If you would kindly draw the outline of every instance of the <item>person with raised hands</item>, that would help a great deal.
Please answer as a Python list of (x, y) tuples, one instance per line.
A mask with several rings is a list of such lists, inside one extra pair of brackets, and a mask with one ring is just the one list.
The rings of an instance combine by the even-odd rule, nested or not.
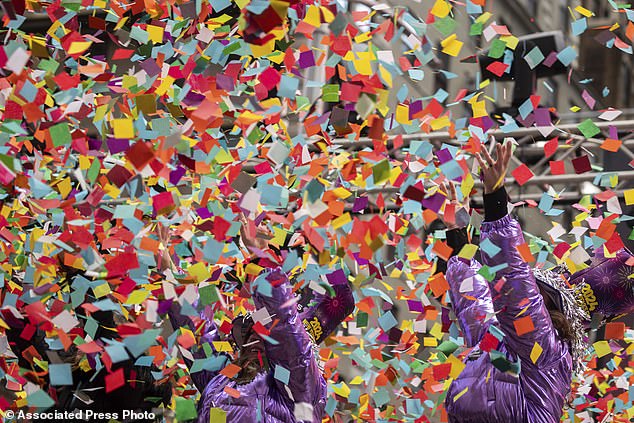
[[(239, 242), (244, 246), (246, 259), (242, 265), (248, 267), (247, 279), (240, 282), (240, 296), (251, 296), (257, 313), (236, 316), (232, 321), (230, 335), (235, 351), (232, 355), (214, 350), (213, 343), (221, 339), (213, 319), (213, 311), (209, 305), (194, 318), (180, 314), (180, 304), (174, 304), (170, 312), (170, 319), (175, 330), (184, 326), (201, 335), (190, 352), (192, 359), (205, 359), (205, 348), (219, 358), (213, 371), (209, 368), (192, 373), (192, 378), (201, 395), (198, 407), (198, 421), (207, 423), (220, 413), (226, 413), (226, 422), (249, 423), (258, 421), (266, 423), (321, 422), (325, 410), (327, 389), (325, 380), (318, 363), (317, 347), (355, 307), (351, 289), (332, 297), (316, 298), (311, 306), (299, 313), (289, 276), (282, 270), (280, 250), (269, 245), (270, 234), (262, 224), (258, 226), (241, 215), (241, 229)], [(170, 259), (158, 254), (157, 261), (161, 269), (176, 268)], [(169, 233), (161, 228), (158, 233), (162, 245), (169, 245)], [(318, 333), (311, 329), (315, 319), (320, 326)], [(342, 312), (327, 315), (325, 309)], [(186, 358), (186, 364), (191, 368), (194, 363)], [(221, 371), (224, 367), (231, 371)]]
[[(485, 150), (475, 156), (481, 168), (481, 178), (484, 188), (484, 221), (481, 227), (481, 241), (495, 247), (481, 250), (481, 262), (497, 272), (489, 282), (483, 275), (482, 266), (477, 260), (461, 258), (458, 253), (470, 241), (465, 227), (448, 222), (447, 242), (454, 252), (447, 262), (446, 278), (450, 286), (450, 298), (467, 347), (471, 349), (464, 362), (464, 369), (451, 384), (444, 403), (451, 423), (552, 423), (560, 421), (565, 400), (569, 392), (573, 371), (582, 360), (583, 329), (579, 330), (581, 319), (586, 318), (571, 299), (571, 293), (556, 286), (556, 282), (536, 280), (532, 270), (522, 257), (518, 249), (525, 242), (519, 223), (507, 212), (508, 196), (503, 185), (512, 153), (512, 144), (496, 145), (496, 160)], [(454, 184), (450, 182), (441, 186), (447, 193), (451, 207), (465, 207), (468, 201), (458, 202)]]

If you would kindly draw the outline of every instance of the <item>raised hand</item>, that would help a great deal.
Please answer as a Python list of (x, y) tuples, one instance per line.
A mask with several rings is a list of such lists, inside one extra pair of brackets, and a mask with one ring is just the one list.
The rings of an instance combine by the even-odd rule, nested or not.
[(448, 203), (445, 206), (445, 210), (441, 218), (448, 230), (464, 227), (468, 221), (469, 213), (469, 198), (467, 195), (459, 202), (454, 182), (452, 181), (440, 183), (440, 187), (447, 195), (447, 199)]
[(155, 229), (161, 245), (157, 253), (157, 260), (159, 268), (162, 271), (167, 269), (174, 270), (175, 266), (169, 253), (170, 231), (169, 226), (165, 226), (161, 223), (157, 223)]
[(268, 247), (268, 239), (270, 239), (270, 233), (261, 227), (255, 227), (252, 221), (250, 223), (242, 213), (239, 219), (242, 224), (240, 230), (241, 239), (243, 243), (252, 255), (255, 249), (262, 251)]
[(512, 142), (506, 142), (502, 145), (498, 144), (496, 146), (496, 159), (495, 161), (484, 147), (482, 150), (482, 155), (476, 152), (475, 156), (481, 168), (481, 177), (484, 187), (484, 192), (485, 194), (493, 192), (502, 186), (507, 173), (512, 153)]

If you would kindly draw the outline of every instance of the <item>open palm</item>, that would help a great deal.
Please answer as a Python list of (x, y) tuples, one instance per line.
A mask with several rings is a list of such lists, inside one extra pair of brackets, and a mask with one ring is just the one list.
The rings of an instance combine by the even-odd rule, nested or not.
[(482, 149), (482, 155), (476, 152), (475, 156), (481, 168), (481, 177), (484, 187), (484, 193), (486, 194), (494, 191), (504, 184), (504, 180), (506, 176), (512, 154), (512, 145), (509, 141), (503, 144), (505, 145), (496, 144), (496, 160), (494, 160), (486, 149)]

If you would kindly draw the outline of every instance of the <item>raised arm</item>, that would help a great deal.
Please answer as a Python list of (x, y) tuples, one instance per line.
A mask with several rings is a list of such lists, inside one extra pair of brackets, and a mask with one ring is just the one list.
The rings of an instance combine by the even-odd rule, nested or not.
[[(275, 379), (276, 384), (281, 392), (286, 394), (295, 404), (306, 403), (313, 407), (314, 421), (321, 421), (322, 414), (326, 396), (326, 384), (319, 367), (313, 350), (314, 346), (299, 317), (293, 297), (293, 293), (287, 276), (280, 268), (266, 269), (253, 283), (253, 299), (257, 309), (265, 308), (273, 320), (267, 327), (270, 331), (271, 342), (264, 341), (267, 359), (274, 374), (282, 375), (289, 371), (288, 384), (283, 383), (284, 378)], [(271, 288), (269, 293), (267, 288), (269, 283)]]
[(491, 267), (502, 265), (506, 266), (497, 272), (494, 282), (496, 286), (500, 278), (504, 278), (499, 291), (493, 294), (494, 307), (498, 314), (498, 319), (506, 335), (507, 346), (524, 360), (528, 360), (536, 341), (544, 351), (553, 351), (549, 356), (558, 357), (557, 352), (562, 350), (562, 345), (559, 340), (530, 267), (522, 258), (517, 247), (525, 243), (519, 223), (510, 214), (498, 220), (483, 222), (481, 230), (481, 240), (487, 239), (501, 249), (495, 256), (490, 256), (483, 252), (482, 257), (485, 264)]
[[(199, 391), (202, 392), (211, 379), (223, 368), (227, 365), (231, 358), (228, 354), (217, 352), (214, 346), (214, 341), (220, 341), (218, 330), (213, 320), (213, 313), (207, 309), (196, 312), (197, 304), (189, 305), (192, 312), (187, 314), (183, 313), (181, 304), (175, 300), (168, 311), (169, 320), (174, 332), (184, 328), (192, 331), (197, 341), (193, 347), (182, 355), (188, 368), (193, 382)], [(159, 271), (174, 270), (176, 267), (169, 254), (170, 232), (169, 227), (157, 224), (155, 230), (160, 242), (160, 247), (156, 254), (157, 267)]]
[(470, 348), (475, 346), (479, 343), (491, 324), (497, 321), (495, 315), (488, 281), (478, 273), (481, 267), (480, 263), (473, 259), (467, 262), (453, 255), (448, 263), (446, 279), (450, 287), (450, 295), (454, 311), (464, 335), (466, 346)]
[[(202, 392), (211, 379), (223, 368), (227, 365), (230, 360), (230, 356), (225, 353), (220, 353), (216, 351), (213, 343), (220, 340), (217, 327), (213, 321), (213, 318), (204, 311), (195, 316), (187, 316), (182, 313), (180, 304), (174, 301), (168, 313), (172, 327), (176, 332), (183, 327), (193, 332), (198, 342), (189, 350), (191, 357), (184, 356), (184, 360), (189, 369), (192, 380), (199, 391)], [(211, 354), (208, 356), (207, 351)]]
[(523, 362), (531, 364), (530, 356), (536, 343), (547, 353), (542, 357), (542, 361), (549, 358), (558, 360), (564, 351), (564, 344), (560, 341), (552, 322), (530, 267), (523, 259), (518, 248), (525, 243), (522, 231), (518, 223), (507, 211), (508, 197), (506, 191), (501, 183), (504, 179), (511, 154), (511, 146), (508, 142), (503, 146), (498, 145), (496, 161), (484, 150), (485, 162), (480, 155), (476, 156), (482, 169), (482, 176), (485, 192), (484, 196), (485, 218), (481, 228), (481, 242), (488, 240), (500, 250), (490, 256), (486, 251), (482, 251), (482, 262), (489, 267), (500, 266), (492, 283), (493, 304), (501, 327), (506, 336), (504, 342), (510, 350), (521, 358)]
[(496, 322), (488, 281), (478, 273), (482, 265), (476, 259), (466, 260), (461, 259), (457, 255), (465, 245), (469, 243), (469, 238), (466, 226), (468, 219), (468, 197), (459, 202), (454, 184), (450, 180), (449, 184), (443, 183), (440, 187), (448, 194), (448, 204), (444, 207), (453, 206), (454, 210), (465, 212), (466, 217), (456, 222), (448, 222), (443, 212), (443, 221), (447, 227), (446, 236), (447, 245), (452, 249), (452, 256), (447, 263), (439, 257), (437, 267), (438, 272), (444, 271), (446, 279), (449, 284), (451, 301), (460, 327), (465, 338), (465, 343), (468, 348), (474, 347), (479, 343), (491, 324)]

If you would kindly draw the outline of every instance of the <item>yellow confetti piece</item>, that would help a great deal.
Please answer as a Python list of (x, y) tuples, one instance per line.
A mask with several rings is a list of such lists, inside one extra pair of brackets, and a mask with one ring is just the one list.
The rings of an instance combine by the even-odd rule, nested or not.
[(453, 401), (455, 402), (461, 397), (468, 391), (469, 387), (467, 386), (460, 392), (456, 395), (454, 396)]
[(155, 43), (159, 43), (163, 42), (164, 28), (158, 26), (152, 25), (148, 25), (147, 27), (147, 31), (149, 35), (149, 40)]
[(472, 107), (473, 117), (477, 118), (489, 115), (488, 114), (486, 109), (486, 105), (485, 101), (477, 101), (479, 102), (472, 103)]
[(108, 283), (104, 283), (92, 288), (94, 294), (96, 298), (101, 298), (111, 293), (111, 291), (110, 287)]
[(512, 50), (514, 50), (517, 46), (520, 40), (516, 37), (511, 35), (505, 35), (507, 36), (502, 36), (501, 35), (500, 40), (506, 43), (506, 47)]
[(435, 322), (432, 328), (429, 332), (432, 335), (437, 339), (439, 340), (442, 338), (443, 334), (442, 330), (442, 326), (440, 323), (436, 322)]
[(380, 281), (381, 283), (387, 291), (393, 291), (394, 289), (393, 287), (386, 283), (382, 281)]
[(79, 165), (81, 170), (85, 170), (89, 169), (92, 163), (91, 158), (83, 155), (79, 157)]
[(531, 361), (535, 364), (541, 355), (543, 351), (543, 349), (539, 343), (535, 342), (530, 354)]
[(585, 17), (590, 17), (594, 15), (594, 12), (591, 11), (579, 5), (573, 9)]
[(409, 118), (409, 107), (405, 105), (400, 104), (397, 106), (396, 113), (396, 121), (401, 124), (411, 124), (411, 120)]
[(214, 347), (217, 352), (233, 352), (233, 349), (230, 343), (226, 341), (213, 341), (212, 343)]
[(480, 89), (482, 89), (490, 85), (491, 81), (491, 80), (487, 78), (488, 79), (486, 79), (480, 83), (479, 88)]
[(603, 340), (602, 341), (598, 341), (593, 344), (593, 347), (596, 353), (599, 358), (603, 357), (611, 353), (612, 352), (608, 342)]
[(115, 138), (125, 139), (129, 139), (134, 138), (134, 130), (133, 121), (130, 119), (112, 119), (112, 125), (113, 129)]
[(438, 118), (431, 121), (431, 126), (433, 130), (438, 130), (445, 127), (449, 127), (450, 125), (450, 121), (448, 116), (442, 116)]
[(324, 6), (320, 6), (320, 10), (324, 18), (324, 20), (326, 23), (330, 23), (335, 19), (335, 15), (327, 8)]
[[(279, 98), (272, 98), (263, 101), (259, 104), (264, 108), (269, 109), (273, 107), (282, 107), (282, 104)], [(258, 116), (260, 115), (256, 115), (254, 116)], [(261, 121), (261, 116), (260, 119)]]
[(464, 178), (460, 187), (463, 197), (464, 198), (468, 197), (475, 184), (474, 180), (471, 174), (467, 172), (467, 174)]
[(460, 374), (462, 372), (466, 365), (460, 360), (454, 356), (450, 355), (445, 362), (451, 364), (451, 370), (449, 374), (450, 377), (456, 379)]
[(396, 179), (403, 173), (402, 169), (399, 167), (395, 167), (390, 170), (390, 175), (389, 179), (391, 184), (395, 183)]
[(478, 249), (478, 246), (474, 244), (465, 244), (458, 254), (459, 257), (467, 260), (471, 260), (475, 255)]
[(363, 377), (359, 376), (355, 376), (349, 383), (352, 385), (359, 385), (363, 383), (364, 383), (365, 379)]
[(438, 346), (438, 342), (436, 338), (432, 337), (424, 337), (423, 342), (423, 346), (428, 347), (434, 347)]
[(348, 398), (351, 391), (349, 387), (347, 386), (345, 382), (342, 382), (340, 386), (334, 385), (332, 385), (332, 388), (335, 393), (343, 397)]
[(489, 12), (485, 12), (479, 16), (475, 21), (477, 23), (482, 23), (482, 24), (489, 20), (493, 15)]
[(163, 79), (163, 80), (155, 92), (160, 96), (164, 95), (167, 91), (167, 90), (171, 88), (172, 84), (175, 82), (175, 78), (171, 77), (172, 76), (168, 76)]
[(332, 223), (333, 228), (338, 229), (346, 224), (352, 222), (350, 214), (346, 212), (341, 216), (333, 220)]
[(50, 27), (47, 32), (47, 34), (51, 36), (53, 38), (59, 41), (59, 37), (55, 35), (57, 31), (60, 28), (65, 35), (67, 32), (63, 25), (60, 21), (56, 20), (55, 20)]
[(92, 44), (93, 43), (89, 41), (85, 42), (81, 42), (77, 41), (76, 42), (72, 42), (67, 53), (70, 55), (84, 53)]
[(358, 60), (353, 60), (353, 64), (355, 68), (361, 75), (370, 76), (373, 74), (371, 65), (372, 61), (371, 53), (365, 52), (361, 52), (357, 54), (359, 58)]
[(278, 227), (274, 227), (273, 232), (274, 230), (274, 235), (272, 239), (271, 240), (272, 243), (278, 245), (283, 245), (284, 242), (286, 238), (287, 232), (283, 229)]
[(189, 267), (188, 272), (197, 282), (201, 282), (209, 278), (211, 275), (205, 264), (201, 262), (194, 264), (193, 266)]
[(349, 198), (352, 194), (350, 191), (343, 187), (338, 187), (331, 191), (337, 198), (344, 199)]
[(317, 6), (311, 5), (306, 12), (306, 16), (304, 20), (308, 25), (313, 26), (318, 29), (321, 24), (321, 14), (319, 10), (319, 6)]
[(125, 304), (130, 305), (136, 304), (140, 304), (149, 296), (149, 292), (144, 290), (136, 290), (129, 294), (127, 301), (126, 299)]
[(358, 35), (354, 38), (355, 43), (359, 44), (364, 43), (372, 38), (372, 33), (368, 32), (365, 32)]
[(262, 267), (257, 265), (253, 263), (249, 263), (246, 267), (246, 273), (250, 275), (259, 275), (259, 274), (263, 269)]
[(234, 159), (232, 155), (226, 150), (221, 148), (222, 149), (219, 149), (215, 157), (214, 156), (214, 161), (215, 161), (220, 164), (229, 164), (234, 162)]
[(122, 87), (128, 89), (137, 86), (138, 82), (138, 81), (136, 77), (132, 75), (124, 75), (122, 81)]
[(210, 408), (209, 417), (209, 419), (210, 423), (226, 423), (227, 413), (226, 411), (220, 408)]
[(392, 78), (392, 74), (381, 65), (379, 65), (379, 73), (382, 79), (388, 87), (392, 87), (393, 85)]
[(57, 184), (57, 188), (58, 188), (63, 198), (66, 198), (71, 191), (72, 189), (72, 184), (70, 178), (65, 178)]
[(455, 57), (459, 54), (462, 47), (464, 43), (458, 40), (457, 40), (457, 34), (453, 34), (441, 41), (442, 52), (451, 56)]
[(436, 0), (435, 4), (434, 5), (431, 10), (431, 14), (439, 18), (443, 18), (447, 16), (450, 12), (451, 10), (451, 6), (447, 1), (443, 0)]

